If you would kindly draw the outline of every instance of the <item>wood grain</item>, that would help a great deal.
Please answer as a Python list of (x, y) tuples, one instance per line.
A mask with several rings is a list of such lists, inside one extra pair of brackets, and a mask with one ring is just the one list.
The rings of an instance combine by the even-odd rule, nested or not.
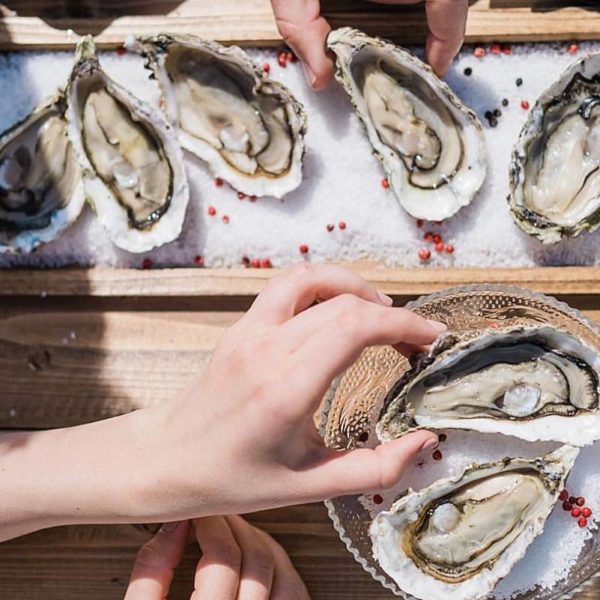
[[(78, 34), (89, 33), (96, 35), (98, 44), (104, 47), (116, 47), (132, 32), (151, 35), (166, 31), (190, 33), (224, 42), (266, 46), (280, 44), (282, 40), (276, 28), (269, 0), (220, 0), (216, 2), (201, 0), (153, 0), (147, 3), (140, 0), (74, 2), (70, 1), (19, 0), (6, 3), (9, 8), (0, 22), (0, 48), (71, 48)], [(555, 1), (517, 0), (478, 0), (471, 6), (466, 31), (467, 42), (597, 39), (600, 35), (600, 17), (594, 8), (567, 6)], [(359, 27), (367, 32), (399, 40), (406, 44), (418, 44), (424, 42), (426, 30), (422, 6), (401, 7), (371, 4), (355, 0), (322, 0), (323, 12), (334, 27), (349, 25)]]

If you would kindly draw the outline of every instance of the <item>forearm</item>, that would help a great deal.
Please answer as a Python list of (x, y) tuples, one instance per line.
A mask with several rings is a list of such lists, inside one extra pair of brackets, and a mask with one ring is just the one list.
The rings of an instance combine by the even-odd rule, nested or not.
[(4, 540), (39, 529), (65, 524), (144, 521), (149, 511), (145, 497), (152, 480), (151, 431), (158, 414), (151, 411), (139, 411), (128, 415), (76, 427), (46, 431), (9, 433), (0, 436), (0, 540)]

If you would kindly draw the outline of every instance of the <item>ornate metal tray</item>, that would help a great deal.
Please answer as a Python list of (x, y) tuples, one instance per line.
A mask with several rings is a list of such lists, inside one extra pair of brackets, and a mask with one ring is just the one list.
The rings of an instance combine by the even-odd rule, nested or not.
[[(453, 331), (522, 324), (549, 323), (569, 331), (600, 351), (600, 327), (566, 304), (544, 295), (520, 288), (497, 285), (479, 285), (453, 288), (419, 298), (405, 306), (422, 316), (444, 322)], [(409, 362), (390, 347), (374, 347), (366, 350), (352, 366), (333, 384), (324, 401), (320, 416), (320, 431), (327, 445), (340, 450), (374, 444), (374, 424), (385, 396), (391, 386), (409, 367)], [(343, 496), (326, 502), (330, 517), (343, 542), (362, 567), (386, 588), (406, 599), (413, 598), (400, 590), (374, 559), (368, 532), (371, 516), (359, 496)], [(600, 568), (600, 540), (596, 534), (587, 539), (578, 559), (566, 578), (550, 590), (535, 587), (514, 597), (518, 600), (552, 600), (560, 598), (573, 598), (580, 589), (592, 580)]]

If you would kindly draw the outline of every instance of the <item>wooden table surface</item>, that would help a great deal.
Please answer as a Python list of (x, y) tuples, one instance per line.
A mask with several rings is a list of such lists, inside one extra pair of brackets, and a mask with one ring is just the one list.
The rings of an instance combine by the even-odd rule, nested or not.
[[(44, 272), (10, 272), (0, 274), (0, 429), (30, 429), (65, 426), (103, 418), (173, 398), (202, 366), (220, 333), (245, 309), (270, 272), (226, 272), (233, 283), (222, 285), (225, 272), (202, 270), (130, 272), (127, 279), (121, 271), (64, 271), (50, 276)], [(121, 598), (136, 549), (150, 536), (147, 529), (135, 526), (90, 526), (52, 529), (0, 545), (0, 599), (93, 600)], [(285, 546), (316, 600), (374, 600), (394, 597), (360, 569), (340, 542), (321, 504), (316, 504), (252, 514), (251, 520), (272, 534)], [(595, 319), (600, 319), (600, 282), (597, 269), (563, 270), (500, 270), (507, 281), (519, 280), (534, 288), (565, 292), (561, 297)], [(399, 305), (414, 295), (436, 287), (485, 278), (485, 271), (465, 271), (460, 275), (429, 271), (429, 282), (414, 271), (362, 271), (389, 291), (394, 291)], [(172, 599), (187, 599), (197, 551), (190, 547), (175, 582)], [(600, 584), (576, 595), (576, 600), (591, 600), (600, 597)], [(246, 289), (242, 295), (233, 293), (233, 289)], [(172, 283), (182, 277), (187, 285)], [(194, 290), (204, 290), (203, 296), (196, 296)]]

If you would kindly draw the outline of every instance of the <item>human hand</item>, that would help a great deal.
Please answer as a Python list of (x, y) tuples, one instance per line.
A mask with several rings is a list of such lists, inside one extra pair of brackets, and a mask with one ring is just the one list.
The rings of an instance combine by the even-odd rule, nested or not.
[[(278, 28), (284, 40), (302, 60), (308, 82), (316, 90), (322, 90), (332, 78), (334, 68), (333, 59), (326, 53), (325, 46), (326, 38), (331, 28), (327, 22), (320, 14), (320, 0), (271, 0)], [(459, 50), (463, 42), (468, 8), (468, 0), (424, 0), (429, 31), (425, 51), (426, 60), (438, 75), (443, 76), (447, 71), (452, 60)], [(371, 0), (383, 4), (413, 4), (420, 0)]]
[(207, 368), (182, 398), (154, 409), (154, 421), (146, 426), (153, 458), (145, 499), (146, 520), (175, 520), (209, 514), (232, 514), (319, 500), (343, 494), (380, 490), (394, 485), (407, 465), (421, 449), (437, 444), (437, 437), (423, 430), (375, 448), (338, 452), (325, 447), (311, 420), (332, 380), (354, 362), (368, 345), (393, 344), (406, 353), (432, 342), (445, 326), (424, 319), (404, 309), (390, 307), (391, 300), (379, 294), (375, 288), (353, 272), (336, 266), (301, 264), (272, 279), (248, 311), (221, 339)]
[(189, 600), (310, 600), (305, 586), (282, 547), (264, 532), (250, 525), (239, 516), (226, 517), (209, 517), (192, 521), (177, 522), (165, 524), (151, 540), (143, 546), (138, 553), (124, 600), (162, 600), (168, 597), (174, 570), (181, 560), (191, 527), (202, 554), (195, 571), (194, 589)]

